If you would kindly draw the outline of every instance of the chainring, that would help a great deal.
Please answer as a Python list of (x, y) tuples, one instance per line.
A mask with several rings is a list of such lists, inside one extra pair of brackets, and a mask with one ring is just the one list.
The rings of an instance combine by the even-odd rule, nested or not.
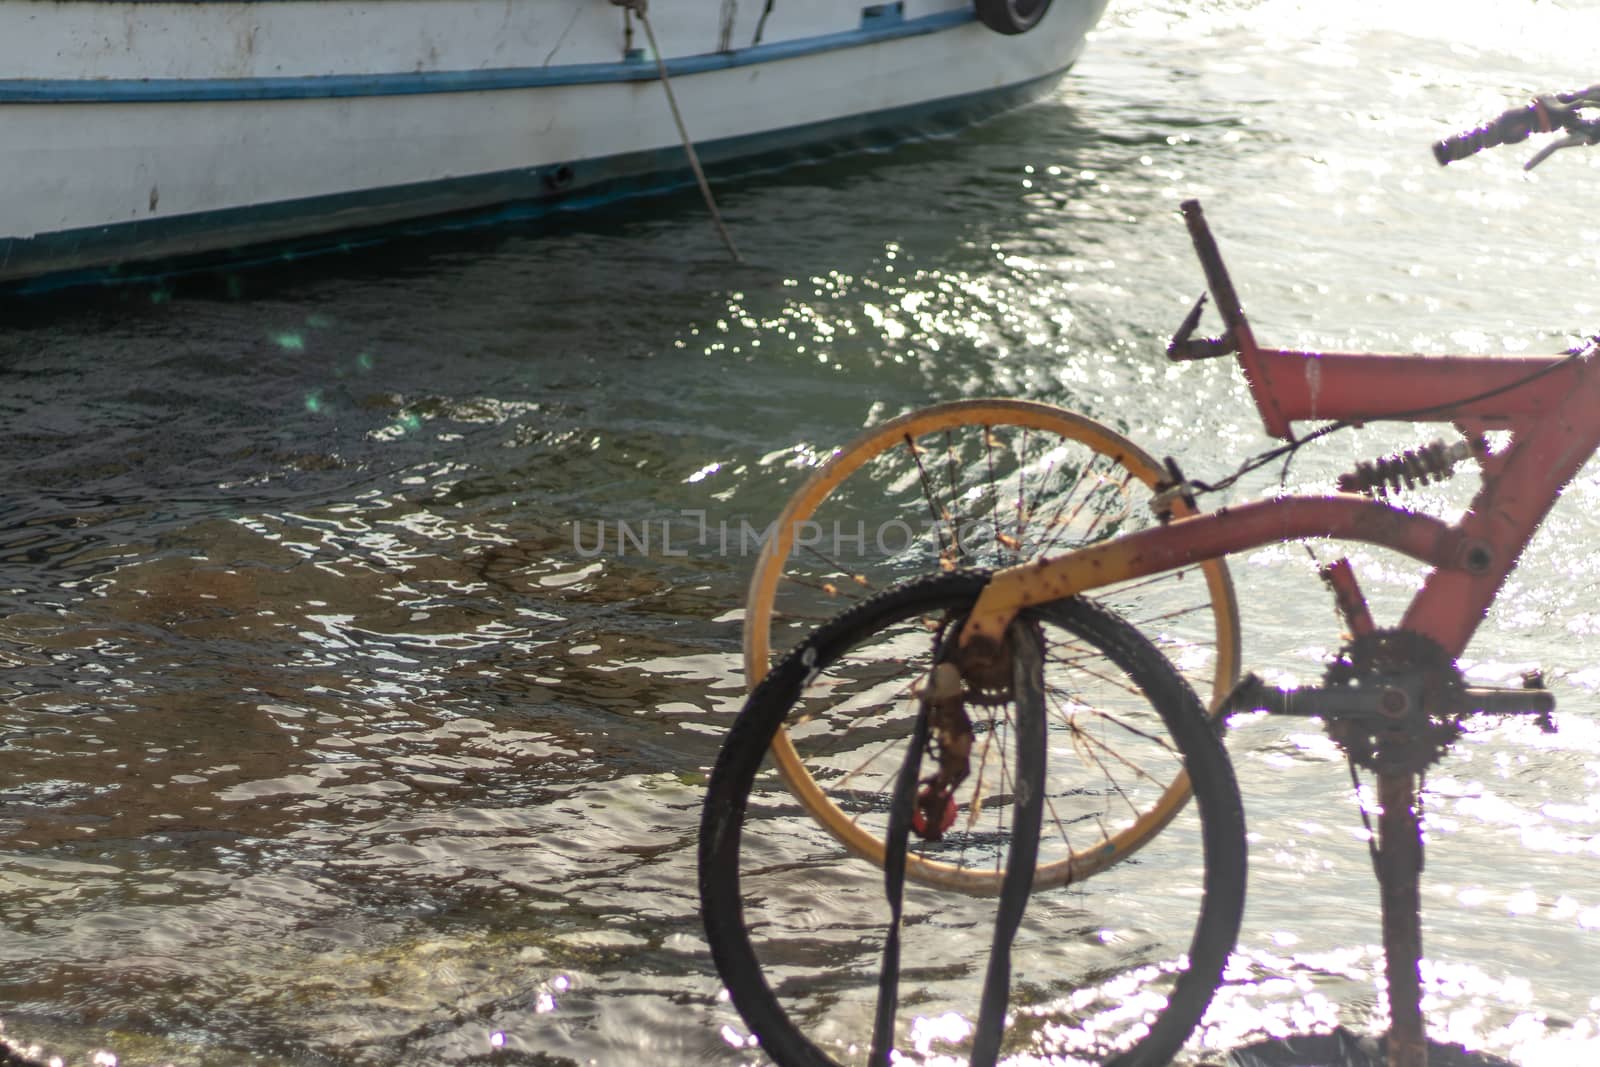
[(1403, 629), (1381, 629), (1360, 636), (1348, 643), (1328, 666), (1323, 677), (1325, 687), (1372, 689), (1376, 694), (1390, 689), (1408, 694), (1404, 707), (1387, 716), (1351, 716), (1328, 719), (1326, 730), (1356, 764), (1379, 773), (1419, 773), (1440, 759), (1461, 733), (1461, 713), (1441, 713), (1437, 709), (1461, 706), (1456, 696), (1464, 686), (1458, 667), (1438, 643), (1423, 635)]

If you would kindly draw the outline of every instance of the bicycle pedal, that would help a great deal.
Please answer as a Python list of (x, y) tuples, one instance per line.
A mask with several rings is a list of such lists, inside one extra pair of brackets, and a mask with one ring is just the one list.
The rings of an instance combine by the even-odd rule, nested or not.
[[(1522, 689), (1527, 690), (1543, 691), (1545, 687), (1544, 674), (1542, 668), (1534, 668), (1522, 673), (1521, 677)], [(1535, 721), (1541, 732), (1547, 734), (1557, 734), (1557, 727), (1549, 709), (1540, 712), (1536, 713)]]

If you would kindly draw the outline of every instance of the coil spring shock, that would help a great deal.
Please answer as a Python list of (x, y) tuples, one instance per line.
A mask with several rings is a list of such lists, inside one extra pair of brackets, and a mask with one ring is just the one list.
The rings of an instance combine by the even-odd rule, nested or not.
[(1442, 441), (1436, 441), (1420, 448), (1358, 464), (1354, 471), (1340, 475), (1337, 485), (1341, 491), (1381, 496), (1400, 489), (1447, 479), (1453, 475), (1455, 466), (1464, 460), (1486, 454), (1486, 444), (1481, 436), (1448, 444)]

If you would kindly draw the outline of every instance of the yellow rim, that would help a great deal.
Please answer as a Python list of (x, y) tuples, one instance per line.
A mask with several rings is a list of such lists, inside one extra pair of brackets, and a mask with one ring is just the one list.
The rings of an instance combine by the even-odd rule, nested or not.
[[(1117, 462), (1147, 486), (1154, 487), (1166, 473), (1147, 453), (1114, 431), (1082, 415), (1047, 404), (1011, 399), (978, 399), (942, 404), (912, 412), (870, 430), (836, 453), (790, 497), (759, 557), (747, 594), (743, 636), (746, 682), (752, 688), (767, 672), (770, 656), (770, 626), (784, 563), (793, 550), (797, 525), (806, 522), (839, 485), (867, 462), (910, 437), (966, 426), (1004, 426), (1046, 431), (1074, 440)], [(1039, 867), (1033, 884), (1040, 889), (1087, 878), (1137, 850), (1177, 816), (1191, 794), (1186, 773), (1180, 771), (1156, 802), (1130, 824), (1092, 847)], [(804, 808), (850, 851), (881, 866), (885, 851), (883, 841), (857, 824), (824, 793), (804, 766), (786, 731), (779, 730), (770, 751), (783, 780)], [(1216, 656), (1210, 705), (1214, 714), (1238, 677), (1240, 644), (1237, 605), (1229, 572), (1222, 560), (1202, 564), (1216, 626)], [(964, 868), (912, 854), (907, 859), (907, 875), (921, 882), (974, 894), (998, 893), (1002, 873), (993, 870)], [(1178, 516), (1193, 513), (1181, 500), (1173, 506)]]

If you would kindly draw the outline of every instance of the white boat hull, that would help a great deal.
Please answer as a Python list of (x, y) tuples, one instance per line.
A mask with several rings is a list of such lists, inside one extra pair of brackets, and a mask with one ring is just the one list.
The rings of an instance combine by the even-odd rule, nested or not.
[[(0, 281), (55, 276), (125, 263), (193, 256), (510, 204), (563, 208), (687, 181), (686, 159), (639, 22), (605, 0), (281, 0), (235, 3), (0, 0), (0, 71), (24, 73), (0, 83)], [(1075, 60), (1105, 0), (1057, 0), (1038, 28), (1004, 37), (977, 23), (961, 0), (914, 0), (864, 11), (859, 0), (778, 0), (754, 44), (763, 3), (657, 0), (648, 9), (683, 115), (703, 161), (713, 166), (858, 135), (890, 139), (958, 121), (1042, 91)]]

